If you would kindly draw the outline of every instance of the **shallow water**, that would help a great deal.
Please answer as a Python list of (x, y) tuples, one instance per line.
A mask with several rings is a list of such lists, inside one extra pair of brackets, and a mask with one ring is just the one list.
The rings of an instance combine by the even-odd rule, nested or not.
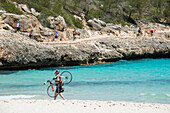
[(64, 85), (65, 92), (63, 94), (66, 99), (94, 100), (113, 101), (123, 101), (146, 102), (150, 102), (159, 103), (170, 104), (170, 59), (142, 59), (138, 60), (132, 60), (128, 61), (124, 60), (112, 63), (104, 64), (98, 64), (87, 66), (60, 67), (54, 68), (48, 68), (39, 70), (5, 71), (0, 71), (0, 99), (18, 99), (22, 98), (37, 99), (44, 99), (49, 98), (46, 93), (47, 86), (44, 86), (43, 83), (47, 80), (51, 80), (54, 76), (54, 70), (57, 69), (61, 72), (66, 70), (71, 72), (73, 76), (73, 81), (68, 85)]

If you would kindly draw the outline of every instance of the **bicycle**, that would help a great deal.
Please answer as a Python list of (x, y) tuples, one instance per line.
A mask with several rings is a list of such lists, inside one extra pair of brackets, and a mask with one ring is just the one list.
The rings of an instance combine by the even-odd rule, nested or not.
[[(47, 92), (48, 96), (50, 96), (52, 98), (56, 97), (55, 96), (55, 92), (58, 87), (59, 87), (58, 84), (54, 83), (56, 82), (53, 83), (54, 78), (50, 81), (51, 80), (47, 80), (44, 84), (44, 85), (48, 85), (49, 83), (49, 86), (47, 88)], [(68, 71), (63, 71), (60, 75), (62, 83), (64, 84), (62, 85), (66, 84), (69, 84), (72, 80), (72, 74)], [(52, 87), (55, 86), (57, 87)]]

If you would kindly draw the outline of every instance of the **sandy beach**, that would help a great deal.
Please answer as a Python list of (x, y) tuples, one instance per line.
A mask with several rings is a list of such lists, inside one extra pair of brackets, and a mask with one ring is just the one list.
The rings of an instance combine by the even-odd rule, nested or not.
[(0, 100), (0, 112), (3, 113), (170, 113), (170, 104), (165, 104), (145, 103), (141, 103), (127, 102), (123, 102), (103, 101), (94, 101), (74, 100), (50, 100)]

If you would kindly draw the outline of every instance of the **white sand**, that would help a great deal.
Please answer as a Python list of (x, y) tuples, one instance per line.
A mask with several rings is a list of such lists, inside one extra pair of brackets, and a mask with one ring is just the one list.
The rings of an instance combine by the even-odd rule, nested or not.
[(140, 103), (126, 102), (122, 102), (104, 101), (92, 101), (72, 100), (65, 100), (67, 101), (61, 100), (17, 100), (0, 100), (0, 113), (170, 113), (170, 104), (162, 104), (144, 103)]

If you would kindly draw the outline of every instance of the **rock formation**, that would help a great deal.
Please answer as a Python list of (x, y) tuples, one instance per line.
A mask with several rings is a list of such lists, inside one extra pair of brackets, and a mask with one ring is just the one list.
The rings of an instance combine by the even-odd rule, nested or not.
[(163, 35), (162, 37), (137, 37), (139, 38), (133, 37), (112, 37), (114, 36), (108, 37), (108, 36), (100, 38), (91, 39), (77, 42), (75, 41), (59, 43), (42, 43), (33, 41), (27, 37), (22, 36), (22, 35), (3, 30), (4, 31), (0, 30), (0, 69), (23, 69), (43, 67), (58, 66), (62, 66), (87, 64), (97, 62), (109, 62), (122, 59), (128, 59), (148, 57), (170, 57), (170, 43), (167, 38)]

